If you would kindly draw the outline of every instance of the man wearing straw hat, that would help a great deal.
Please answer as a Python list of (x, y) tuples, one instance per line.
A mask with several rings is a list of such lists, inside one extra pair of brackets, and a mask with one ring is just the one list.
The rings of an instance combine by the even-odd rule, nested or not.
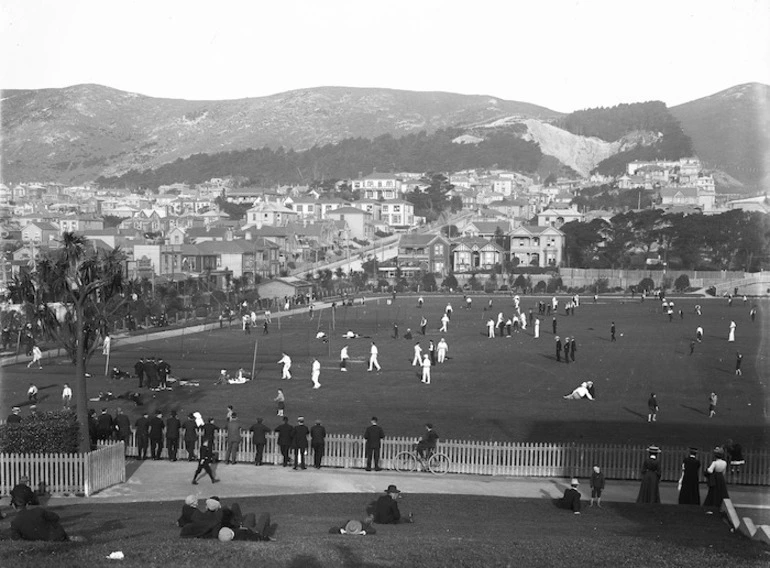
[(576, 478), (572, 478), (570, 482), (570, 487), (565, 490), (564, 494), (559, 503), (561, 508), (572, 510), (574, 514), (579, 515), (581, 508), (581, 502), (580, 504), (581, 495), (578, 490), (579, 482)]

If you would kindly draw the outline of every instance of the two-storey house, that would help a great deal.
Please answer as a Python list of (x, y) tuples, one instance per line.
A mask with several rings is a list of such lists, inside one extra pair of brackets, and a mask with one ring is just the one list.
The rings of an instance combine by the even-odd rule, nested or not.
[(410, 233), (401, 235), (398, 247), (398, 262), (400, 266), (408, 265), (418, 266), (424, 271), (436, 274), (445, 275), (449, 272), (451, 266), (450, 241), (442, 235)]

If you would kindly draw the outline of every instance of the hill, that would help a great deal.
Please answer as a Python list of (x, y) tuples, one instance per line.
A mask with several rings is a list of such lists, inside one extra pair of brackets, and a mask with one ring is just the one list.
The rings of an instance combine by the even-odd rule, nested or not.
[(5, 182), (28, 180), (77, 182), (93, 179), (100, 175), (119, 175), (133, 169), (155, 168), (194, 154), (267, 147), (300, 150), (353, 138), (371, 139), (384, 134), (400, 136), (421, 131), (432, 133), (439, 129), (514, 115), (529, 118), (554, 119), (559, 113), (531, 104), (478, 95), (337, 87), (323, 87), (291, 91), (265, 97), (218, 101), (192, 101), (155, 98), (96, 85), (79, 85), (61, 89), (2, 91), (2, 175)]
[(770, 86), (758, 83), (749, 83), (730, 88), (712, 95), (673, 107), (671, 112), (681, 124), (685, 132), (691, 137), (695, 153), (710, 167), (719, 169), (754, 189), (770, 184)]

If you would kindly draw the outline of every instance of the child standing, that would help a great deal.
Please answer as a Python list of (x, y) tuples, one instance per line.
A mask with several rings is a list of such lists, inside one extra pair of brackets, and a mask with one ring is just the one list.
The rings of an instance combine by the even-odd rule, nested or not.
[(284, 393), (282, 389), (278, 389), (277, 396), (273, 399), (277, 404), (277, 416), (282, 417), (284, 416), (285, 406), (285, 398)]
[(656, 418), (658, 410), (658, 404), (655, 392), (651, 393), (650, 392), (650, 396), (648, 400), (648, 422), (656, 421)]
[(712, 392), (709, 396), (709, 412), (708, 417), (711, 418), (715, 415), (716, 407), (718, 398), (716, 393)]
[(597, 507), (602, 508), (601, 503), (601, 495), (605, 485), (605, 476), (598, 466), (594, 466), (593, 469), (590, 480), (591, 496), (591, 500), (589, 506), (594, 506), (594, 499), (596, 499)]

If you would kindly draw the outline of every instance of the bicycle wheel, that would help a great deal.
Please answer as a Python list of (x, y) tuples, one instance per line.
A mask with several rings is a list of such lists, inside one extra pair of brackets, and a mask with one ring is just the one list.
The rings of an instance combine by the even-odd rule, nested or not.
[(401, 473), (408, 472), (414, 472), (418, 470), (418, 462), (415, 455), (411, 452), (407, 451), (402, 451), (396, 455), (393, 461), (395, 470)]
[(443, 475), (447, 473), (450, 469), (451, 463), (450, 459), (444, 454), (435, 454), (429, 459), (428, 466), (431, 472), (436, 475)]

